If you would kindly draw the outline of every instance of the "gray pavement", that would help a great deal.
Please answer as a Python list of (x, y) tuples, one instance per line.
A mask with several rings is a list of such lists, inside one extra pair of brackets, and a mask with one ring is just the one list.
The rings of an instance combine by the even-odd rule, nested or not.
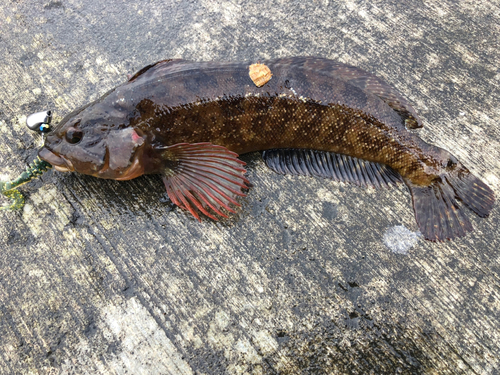
[[(243, 155), (253, 185), (238, 214), (223, 222), (197, 221), (169, 203), (159, 176), (148, 176), (125, 182), (101, 180), (82, 175), (51, 172), (20, 189), (27, 199), (23, 211), (0, 213), (0, 374), (314, 374), (329, 373), (376, 374), (500, 374), (500, 240), (498, 204), (487, 220), (470, 216), (476, 230), (464, 239), (436, 244), (419, 238), (409, 195), (405, 187), (381, 191), (314, 179), (276, 175), (265, 167), (259, 154)], [(47, 109), (55, 111), (55, 122), (75, 108), (92, 101), (147, 64), (167, 58), (199, 60), (254, 60), (299, 55), (313, 55), (336, 59), (374, 72), (398, 88), (415, 106), (425, 123), (419, 133), (423, 139), (450, 151), (500, 196), (500, 6), (498, 1), (409, 0), (371, 1), (170, 1), (76, 0), (42, 1), (12, 0), (0, 3), (0, 180), (14, 179), (36, 155), (41, 139), (25, 129), (25, 115)]]

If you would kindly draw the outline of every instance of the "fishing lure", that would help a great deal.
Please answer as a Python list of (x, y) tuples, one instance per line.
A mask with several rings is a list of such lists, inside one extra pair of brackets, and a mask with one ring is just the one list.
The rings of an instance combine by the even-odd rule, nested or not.
[(124, 83), (97, 100), (67, 115), (54, 129), (47, 133), (44, 146), (38, 156), (59, 171), (75, 171), (101, 178), (128, 180), (144, 174), (161, 174), (169, 196), (173, 202), (199, 219), (201, 213), (213, 219), (224, 217), (238, 205), (236, 198), (250, 185), (238, 155), (261, 150), (266, 165), (278, 173), (322, 177), (363, 186), (386, 187), (404, 182), (411, 192), (417, 224), (427, 240), (436, 241), (461, 237), (474, 229), (463, 211), (463, 205), (481, 217), (486, 217), (494, 205), (494, 193), (488, 186), (474, 176), (448, 151), (426, 143), (407, 128), (419, 128), (423, 125), (415, 110), (399, 92), (380, 78), (358, 68), (323, 58), (292, 57), (254, 63), (237, 63), (193, 62), (181, 60), (165, 60), (145, 67)]
[(24, 199), (20, 192), (15, 189), (20, 186), (40, 176), (53, 166), (37, 157), (26, 169), (19, 177), (12, 181), (8, 182), (4, 182), (0, 181), (0, 193), (2, 194), (11, 200), (10, 204), (6, 206), (1, 206), (0, 210), (14, 210), (22, 208), (24, 205)]
[[(0, 206), (0, 210), (14, 210), (22, 208), (24, 205), (24, 198), (20, 192), (15, 190), (20, 186), (42, 175), (43, 173), (52, 168), (52, 165), (36, 156), (35, 159), (17, 179), (5, 182), (0, 181), (0, 193), (11, 200), (11, 204), (4, 206)], [(50, 131), (50, 125), (52, 117), (51, 111), (40, 112), (35, 113), (27, 117), (27, 125), (31, 130), (39, 132), (43, 136)]]

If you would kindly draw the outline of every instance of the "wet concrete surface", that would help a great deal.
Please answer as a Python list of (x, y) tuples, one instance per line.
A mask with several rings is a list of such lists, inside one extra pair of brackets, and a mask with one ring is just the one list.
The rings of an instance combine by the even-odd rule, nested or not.
[[(27, 199), (22, 212), (0, 212), (0, 373), (138, 374), (341, 373), (366, 374), (496, 374), (500, 372), (500, 285), (498, 208), (486, 219), (471, 217), (475, 231), (462, 240), (434, 244), (419, 237), (408, 192), (403, 186), (389, 190), (365, 189), (324, 180), (276, 175), (265, 167), (258, 153), (241, 157), (248, 163), (248, 177), (253, 185), (238, 214), (222, 222), (196, 221), (169, 203), (159, 176), (141, 177), (128, 182), (101, 180), (82, 175), (51, 172), (20, 189)], [(111, 1), (84, 0), (34, 1), (12, 0), (0, 4), (0, 179), (14, 179), (34, 157), (42, 140), (24, 127), (25, 115), (47, 109), (54, 110), (56, 122), (73, 109), (95, 99), (145, 65), (168, 57), (201, 60), (253, 60), (298, 55), (315, 55), (334, 59), (370, 70), (397, 87), (414, 104), (425, 124), (418, 132), (423, 139), (450, 151), (499, 195), (500, 189), (500, 107), (500, 7), (496, 1), (287, 1), (261, 2), (199, 1)]]

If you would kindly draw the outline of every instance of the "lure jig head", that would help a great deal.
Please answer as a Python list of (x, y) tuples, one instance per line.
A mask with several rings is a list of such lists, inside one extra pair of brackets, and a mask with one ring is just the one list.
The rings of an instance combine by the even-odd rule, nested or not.
[(50, 124), (52, 119), (52, 111), (43, 111), (41, 112), (33, 113), (27, 117), (26, 122), (27, 127), (31, 130), (42, 134), (42, 139), (44, 139), (45, 133), (51, 132), (51, 128)]
[[(0, 193), (2, 194), (11, 200), (11, 204), (4, 206), (0, 206), (0, 210), (16, 210), (22, 208), (24, 204), (24, 198), (20, 192), (15, 189), (21, 185), (24, 184), (41, 175), (52, 167), (52, 165), (37, 157), (26, 169), (19, 177), (12, 181), (4, 182), (0, 181)], [(52, 119), (52, 115), (51, 111), (44, 111), (29, 115), (26, 121), (27, 127), (32, 130), (42, 134), (42, 137), (51, 130), (50, 124)]]

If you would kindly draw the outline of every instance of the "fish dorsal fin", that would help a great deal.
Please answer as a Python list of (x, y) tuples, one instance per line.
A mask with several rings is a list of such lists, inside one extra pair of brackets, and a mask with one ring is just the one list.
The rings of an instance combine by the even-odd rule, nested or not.
[(144, 67), (138, 71), (134, 74), (133, 75), (131, 74), (127, 76), (129, 82), (131, 82), (137, 79), (137, 78), (145, 73), (151, 69), (160, 65), (162, 66), (168, 64), (180, 62), (184, 61), (180, 59), (165, 59), (167, 60), (162, 60), (151, 64)]
[(371, 162), (345, 155), (328, 152), (305, 149), (272, 149), (263, 152), (263, 158), (267, 166), (277, 173), (282, 174), (302, 175), (326, 178), (338, 181), (351, 183), (361, 186), (386, 187), (402, 182), (400, 175), (389, 167), (379, 163)]
[(163, 179), (169, 198), (178, 206), (189, 211), (199, 221), (200, 217), (196, 209), (214, 220), (218, 220), (217, 216), (228, 217), (220, 208), (235, 213), (230, 205), (241, 206), (235, 199), (238, 196), (246, 196), (240, 189), (249, 189), (249, 182), (244, 176), (246, 170), (242, 167), (246, 164), (238, 159), (238, 155), (224, 147), (206, 143), (182, 143), (163, 148), (163, 155), (167, 162), (166, 170)]
[(366, 92), (376, 96), (382, 100), (400, 115), (405, 122), (405, 126), (412, 129), (423, 127), (421, 120), (412, 106), (401, 94), (397, 89), (387, 83), (382, 79), (373, 74), (356, 67), (337, 62), (333, 62), (329, 69), (335, 76), (343, 81), (361, 89)]

